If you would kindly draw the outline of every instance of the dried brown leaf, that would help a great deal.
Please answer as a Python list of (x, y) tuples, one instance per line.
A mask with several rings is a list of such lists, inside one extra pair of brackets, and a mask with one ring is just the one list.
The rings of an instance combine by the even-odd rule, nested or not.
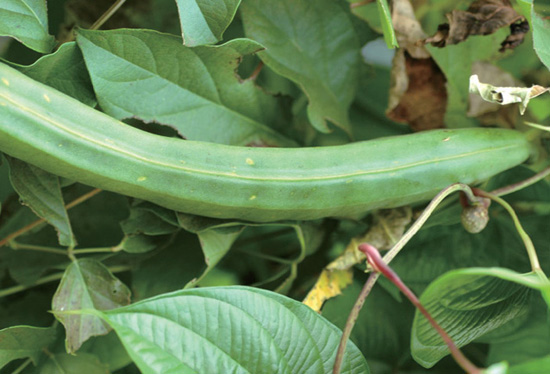
[(506, 38), (501, 45), (501, 52), (507, 49), (514, 48), (522, 43), (525, 35), (529, 30), (529, 26), (524, 17), (517, 13), (512, 7), (509, 0), (475, 0), (466, 11), (458, 10), (454, 10), (446, 15), (448, 23), (439, 25), (438, 30), (435, 35), (424, 40), (424, 44), (430, 43), (437, 47), (443, 47), (447, 45), (457, 44), (463, 41), (472, 35), (486, 35), (491, 34), (503, 27), (510, 26), (511, 35)]
[(392, 19), (396, 36), (400, 47), (406, 49), (411, 56), (415, 58), (429, 58), (430, 54), (423, 45), (417, 43), (427, 37), (423, 30), (414, 13), (414, 9), (409, 0), (393, 0), (392, 5)]
[(442, 71), (432, 59), (415, 59), (402, 49), (396, 53), (392, 70), (392, 85), (387, 113), (388, 117), (395, 121), (408, 123), (414, 131), (419, 131), (444, 127), (444, 119), (447, 103), (446, 79)]

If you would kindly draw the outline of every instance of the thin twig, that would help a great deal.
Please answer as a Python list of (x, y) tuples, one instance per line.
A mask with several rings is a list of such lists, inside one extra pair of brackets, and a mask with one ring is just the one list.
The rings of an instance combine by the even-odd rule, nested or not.
[(24, 371), (26, 367), (30, 364), (31, 364), (32, 360), (29, 358), (25, 360), (17, 369), (12, 372), (12, 374), (19, 374)]
[[(46, 221), (42, 218), (41, 218), (5, 237), (4, 239), (0, 240), (0, 247), (7, 245), (9, 242), (33, 229)], [(96, 195), (102, 191), (101, 189), (94, 189), (69, 203), (65, 207), (67, 210), (72, 208), (87, 200)]]
[[(64, 272), (60, 272), (43, 277), (39, 279), (34, 283), (30, 285), (19, 285), (7, 288), (0, 290), (0, 298), (24, 291), (31, 288), (54, 281), (62, 279)], [(133, 267), (128, 265), (121, 265), (119, 266), (115, 266), (108, 268), (110, 272), (114, 273), (127, 271), (132, 270)]]
[(11, 249), (16, 250), (29, 250), (42, 252), (60, 255), (66, 256), (67, 255), (67, 251), (62, 249), (55, 248), (36, 245), (27, 244), (23, 243), (18, 243), (14, 241), (9, 242)]
[(365, 302), (367, 297), (370, 293), (379, 276), (380, 273), (372, 272), (363, 287), (352, 309), (349, 314), (341, 337), (333, 367), (333, 374), (339, 374), (340, 372), (343, 361), (345, 350), (353, 328), (356, 322), (360, 312)]
[(90, 30), (98, 30), (105, 22), (109, 20), (114, 13), (124, 4), (126, 0), (118, 0), (97, 20), (94, 23), (90, 28)]

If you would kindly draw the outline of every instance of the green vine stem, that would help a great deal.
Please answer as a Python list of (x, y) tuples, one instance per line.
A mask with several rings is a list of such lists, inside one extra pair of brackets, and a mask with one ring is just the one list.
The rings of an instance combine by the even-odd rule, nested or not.
[(501, 196), (515, 192), (534, 184), (542, 180), (550, 175), (550, 167), (548, 167), (531, 177), (516, 183), (494, 190), (489, 193), (496, 196)]
[(50, 247), (35, 245), (27, 244), (23, 243), (19, 243), (14, 240), (9, 243), (9, 247), (13, 250), (29, 250), (60, 255), (66, 256), (67, 255), (67, 251), (63, 249), (54, 248)]
[(517, 215), (512, 207), (506, 201), (492, 193), (486, 192), (481, 190), (475, 189), (474, 191), (476, 195), (488, 198), (498, 203), (508, 212), (512, 219), (514, 223), (514, 225), (524, 244), (529, 258), (530, 259), (531, 267), (533, 272), (538, 272), (542, 271), (535, 248), (531, 239), (525, 231), (522, 226)]
[[(13, 294), (18, 293), (37, 286), (48, 283), (58, 280), (62, 279), (64, 272), (60, 272), (43, 277), (39, 279), (34, 283), (30, 285), (19, 285), (3, 289), (0, 290), (0, 298), (2, 298)], [(121, 265), (119, 266), (114, 266), (107, 269), (111, 272), (114, 273), (129, 271), (133, 269), (133, 267), (128, 265)]]
[[(446, 197), (455, 192), (462, 191), (470, 202), (475, 203), (478, 199), (474, 194), (471, 188), (465, 184), (457, 183), (447, 187), (441, 191), (435, 196), (417, 219), (399, 240), (387, 253), (383, 259), (386, 264), (390, 263), (400, 251), (420, 229), (438, 206)], [(333, 374), (339, 374), (341, 370), (345, 349), (353, 328), (357, 320), (359, 313), (363, 306), (365, 301), (377, 280), (379, 275), (375, 272), (370, 275), (362, 289), (347, 319), (337, 352), (333, 369)]]

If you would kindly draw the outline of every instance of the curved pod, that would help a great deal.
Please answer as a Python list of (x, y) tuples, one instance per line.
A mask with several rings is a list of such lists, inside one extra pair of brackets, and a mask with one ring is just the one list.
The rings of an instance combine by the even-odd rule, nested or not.
[(530, 154), (530, 144), (520, 132), (501, 129), (481, 129), (439, 130), (337, 146), (312, 148), (257, 148), (239, 147), (162, 137), (138, 130), (89, 107), (47, 86), (39, 83), (0, 63), (0, 151), (40, 167), (49, 172), (93, 186), (150, 201), (171, 209), (204, 216), (264, 222), (291, 219), (314, 219), (331, 216), (353, 216), (375, 208), (389, 208), (429, 199), (443, 188), (455, 182), (472, 183), (483, 180), (524, 161)]

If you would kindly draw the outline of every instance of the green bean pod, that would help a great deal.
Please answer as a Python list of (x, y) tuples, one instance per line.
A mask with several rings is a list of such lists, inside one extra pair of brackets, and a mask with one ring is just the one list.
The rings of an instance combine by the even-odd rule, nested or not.
[(156, 136), (131, 127), (29, 78), (4, 64), (0, 64), (0, 151), (30, 163), (54, 174), (96, 187), (143, 199), (177, 211), (218, 218), (230, 218), (259, 222), (318, 219), (324, 217), (352, 217), (376, 208), (391, 208), (429, 199), (444, 187), (456, 182), (469, 184), (481, 181), (525, 161), (531, 152), (530, 144), (522, 134), (514, 130), (477, 128), (454, 130), (439, 130), (379, 139), (339, 146), (303, 148), (258, 148), (230, 146)]

